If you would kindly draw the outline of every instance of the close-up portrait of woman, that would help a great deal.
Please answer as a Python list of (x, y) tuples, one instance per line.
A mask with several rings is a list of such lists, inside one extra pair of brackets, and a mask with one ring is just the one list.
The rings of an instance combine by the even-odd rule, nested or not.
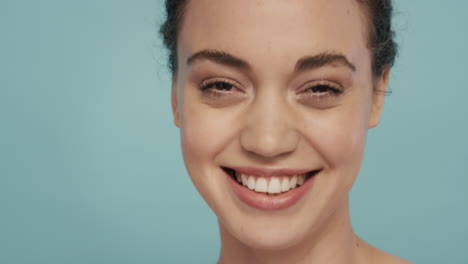
[(468, 196), (465, 188), (468, 184), (468, 90), (465, 77), (468, 41), (466, 13), (468, 2), (420, 0), (145, 0), (130, 1), (97, 0), (68, 1), (46, 0), (42, 1), (3, 1), (0, 5), (0, 25), (2, 33), (0, 92), (0, 263), (16, 264), (189, 263), (245, 264), (349, 264), (468, 263)]
[(194, 185), (217, 216), (221, 238), (221, 253), (219, 263), (408, 263), (373, 247), (358, 237), (351, 228), (349, 208), (349, 191), (359, 172), (363, 156), (367, 132), (379, 124), (391, 69), (397, 50), (391, 26), (392, 0), (300, 0), (296, 1), (208, 0), (166, 0), (167, 20), (161, 29), (166, 46), (170, 49), (170, 65), (172, 72), (172, 103), (175, 125), (179, 127), (184, 161)]

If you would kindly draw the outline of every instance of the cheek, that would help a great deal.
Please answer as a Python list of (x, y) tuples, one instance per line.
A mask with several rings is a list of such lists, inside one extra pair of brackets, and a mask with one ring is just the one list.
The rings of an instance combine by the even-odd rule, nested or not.
[(309, 118), (309, 125), (304, 133), (307, 133), (309, 144), (313, 150), (313, 154), (318, 154), (324, 166), (324, 175), (315, 179), (315, 187), (311, 193), (309, 201), (314, 200), (315, 202), (308, 205), (311, 211), (320, 211), (322, 215), (330, 215), (334, 209), (342, 202), (349, 192), (359, 173), (362, 161), (364, 151), (367, 132), (366, 122), (368, 114), (364, 107), (357, 107), (353, 104), (354, 107), (340, 107), (335, 110), (331, 109), (326, 112), (318, 113), (315, 118)]
[(226, 139), (227, 133), (226, 127), (227, 125), (223, 120), (198, 109), (194, 109), (186, 106), (183, 110), (183, 115), (181, 125), (181, 141), (184, 154), (188, 158), (200, 161), (206, 161), (215, 156), (217, 152), (221, 149)]
[(217, 155), (224, 150), (235, 135), (235, 130), (238, 129), (238, 122), (235, 122), (235, 112), (228, 110), (212, 109), (208, 106), (200, 103), (194, 99), (195, 95), (187, 95), (186, 103), (182, 105), (181, 112), (181, 141), (183, 154), (186, 165), (192, 178), (200, 177), (208, 172), (208, 170), (213, 169), (213, 164), (215, 164)]
[(219, 123), (223, 121), (214, 119), (207, 112), (203, 110), (203, 106), (192, 104), (187, 99), (180, 109), (181, 113), (180, 131), (182, 152), (186, 168), (191, 179), (194, 185), (201, 195), (212, 209), (216, 211), (216, 201), (215, 197), (219, 196), (217, 185), (217, 180), (220, 177), (211, 177), (217, 175), (217, 171), (213, 170), (213, 159), (218, 151), (222, 148), (223, 142), (223, 126)]
[(181, 143), (183, 156), (187, 171), (194, 185), (200, 194), (214, 212), (221, 213), (228, 204), (220, 202), (225, 195), (225, 188), (221, 187), (226, 183), (223, 177), (219, 175), (224, 175), (218, 166), (222, 164), (217, 164), (217, 156), (228, 147), (229, 143), (235, 140), (236, 131), (239, 129), (239, 120), (236, 120), (236, 111), (228, 110), (212, 109), (194, 99), (193, 96), (187, 96), (186, 104), (182, 104), (181, 111)]
[(365, 114), (357, 110), (356, 112), (347, 112), (347, 114), (338, 119), (340, 121), (333, 124), (334, 127), (328, 131), (333, 131), (327, 138), (328, 142), (323, 142), (329, 146), (330, 157), (332, 157), (332, 164), (337, 166), (340, 165), (345, 165), (351, 163), (348, 165), (359, 163), (362, 158), (362, 154), (364, 150), (367, 131)]
[(340, 170), (344, 169), (349, 171), (349, 169), (355, 170), (359, 169), (364, 150), (367, 132), (367, 126), (368, 112), (363, 105), (355, 104), (360, 107), (350, 107), (333, 110), (325, 115), (322, 115), (316, 118), (308, 129), (308, 134), (313, 136), (310, 140), (330, 168), (334, 170)]

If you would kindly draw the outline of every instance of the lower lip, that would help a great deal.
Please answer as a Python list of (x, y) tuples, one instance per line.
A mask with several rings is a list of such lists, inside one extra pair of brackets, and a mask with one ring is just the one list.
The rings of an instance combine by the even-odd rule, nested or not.
[(273, 195), (269, 195), (265, 193), (259, 193), (249, 189), (241, 185), (234, 180), (231, 176), (227, 174), (228, 181), (237, 197), (244, 203), (249, 206), (261, 210), (279, 210), (288, 208), (292, 206), (298, 202), (306, 193), (312, 186), (313, 180), (318, 172), (307, 180), (300, 186), (286, 192), (278, 194)]

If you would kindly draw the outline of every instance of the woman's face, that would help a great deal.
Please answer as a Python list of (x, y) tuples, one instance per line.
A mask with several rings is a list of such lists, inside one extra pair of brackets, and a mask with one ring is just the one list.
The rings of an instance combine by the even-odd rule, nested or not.
[[(246, 0), (198, 0), (189, 1), (178, 40), (178, 68), (173, 87), (173, 107), (176, 125), (180, 127), (183, 154), (187, 169), (195, 186), (219, 219), (221, 230), (248, 245), (257, 248), (280, 249), (300, 243), (327, 227), (339, 225), (339, 220), (348, 213), (348, 193), (358, 173), (362, 161), (367, 129), (377, 125), (383, 99), (373, 89), (385, 89), (388, 73), (373, 79), (365, 13), (355, 0), (296, 0), (292, 1)], [(301, 179), (305, 175), (305, 182), (299, 186)], [(242, 183), (237, 182), (237, 175)]]

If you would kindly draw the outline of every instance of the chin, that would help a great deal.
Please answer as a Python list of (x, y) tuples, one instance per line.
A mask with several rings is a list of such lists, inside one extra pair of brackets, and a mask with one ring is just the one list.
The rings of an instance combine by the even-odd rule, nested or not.
[(264, 251), (276, 251), (285, 250), (293, 247), (301, 243), (304, 239), (304, 233), (291, 230), (286, 230), (282, 231), (278, 230), (273, 231), (263, 231), (258, 232), (252, 231), (248, 233), (243, 233), (239, 239), (244, 244), (251, 248)]
[(265, 228), (257, 228), (256, 226), (248, 227), (237, 222), (233, 223), (232, 222), (224, 223), (220, 221), (220, 226), (222, 238), (223, 241), (235, 241), (237, 245), (239, 242), (246, 247), (253, 249), (265, 251), (273, 251), (284, 250), (298, 244), (302, 239), (304, 234), (295, 230), (273, 230)]
[(222, 239), (223, 240), (239, 242), (249, 248), (258, 250), (271, 251), (285, 250), (299, 245), (310, 237), (314, 230), (319, 230), (318, 223), (320, 222), (317, 214), (311, 214), (306, 212), (306, 208), (291, 208), (291, 210), (284, 210), (275, 212), (269, 211), (261, 211), (243, 206), (238, 207), (234, 202), (229, 207), (215, 208), (215, 212), (218, 216)]

